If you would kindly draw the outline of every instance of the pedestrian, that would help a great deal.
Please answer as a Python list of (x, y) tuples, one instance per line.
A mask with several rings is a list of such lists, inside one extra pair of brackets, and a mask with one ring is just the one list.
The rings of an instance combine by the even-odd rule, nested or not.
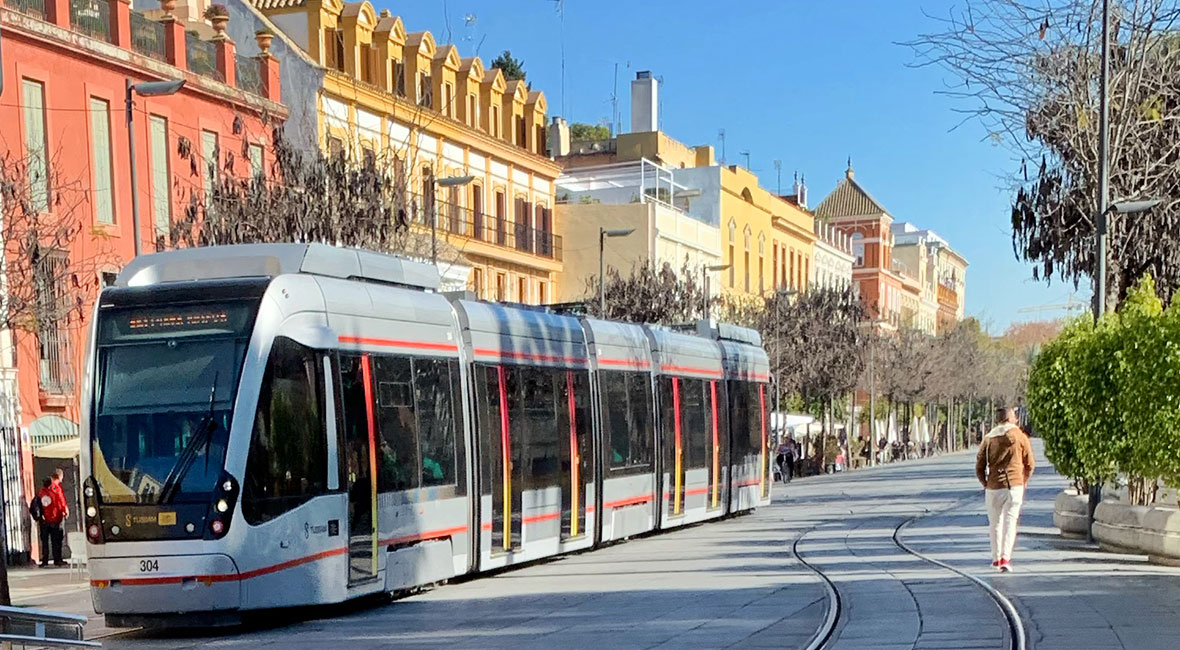
[(37, 497), (40, 502), (42, 517), (39, 523), (39, 530), (41, 555), (40, 566), (47, 566), (51, 549), (55, 567), (65, 566), (63, 555), (63, 543), (64, 533), (62, 525), (69, 516), (69, 508), (61, 484), (64, 474), (60, 468), (55, 470), (52, 476), (44, 480), (42, 489), (38, 493)]
[(1002, 572), (1009, 572), (1017, 531), (1017, 525), (1027, 483), (1036, 466), (1029, 438), (1017, 425), (1015, 409), (1002, 407), (996, 414), (998, 423), (981, 441), (976, 461), (976, 476), (985, 489), (985, 500), (989, 522), (989, 533), (993, 567)]
[(795, 459), (798, 459), (799, 447), (795, 447), (795, 441), (787, 438), (787, 447), (782, 454), (782, 461), (784, 461), (784, 471), (781, 476), (788, 482), (795, 478)]

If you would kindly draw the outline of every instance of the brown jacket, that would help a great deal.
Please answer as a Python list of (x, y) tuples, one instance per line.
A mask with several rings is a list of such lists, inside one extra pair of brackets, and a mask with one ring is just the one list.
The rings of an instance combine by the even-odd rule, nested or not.
[(1028, 436), (1016, 426), (1011, 424), (1001, 424), (992, 429), (983, 439), (978, 452), (976, 462), (976, 472), (978, 480), (988, 489), (1002, 489), (1026, 485), (1033, 472), (1036, 465)]

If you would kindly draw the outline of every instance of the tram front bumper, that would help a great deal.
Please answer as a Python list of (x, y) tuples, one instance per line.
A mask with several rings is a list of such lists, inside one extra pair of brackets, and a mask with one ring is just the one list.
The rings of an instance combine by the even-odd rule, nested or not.
[(89, 563), (92, 600), (96, 612), (102, 614), (174, 614), (239, 609), (241, 602), (240, 576), (232, 558), (223, 554), (206, 554), (92, 558)]

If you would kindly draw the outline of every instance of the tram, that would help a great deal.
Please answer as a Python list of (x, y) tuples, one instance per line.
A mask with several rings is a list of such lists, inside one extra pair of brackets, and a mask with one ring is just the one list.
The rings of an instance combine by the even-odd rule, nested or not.
[(690, 332), (600, 320), (440, 294), (438, 271), (431, 265), (361, 250), (314, 244), (259, 244), (177, 250), (138, 257), (99, 295), (90, 332), (83, 403), (83, 496), (93, 604), (112, 627), (179, 621), (194, 625), (233, 623), (250, 610), (329, 604), (381, 592), (398, 592), (753, 509), (770, 501), (768, 414), (769, 364), (756, 331), (703, 322)]

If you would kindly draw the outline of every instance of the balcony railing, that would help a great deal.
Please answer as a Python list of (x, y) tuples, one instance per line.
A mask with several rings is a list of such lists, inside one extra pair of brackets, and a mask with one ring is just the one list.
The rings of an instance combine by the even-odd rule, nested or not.
[(5, 0), (5, 6), (38, 19), (45, 20), (46, 16), (45, 5), (45, 0)]
[(216, 43), (201, 40), (195, 33), (189, 33), (186, 42), (186, 55), (189, 71), (221, 81), (222, 80), (217, 68)]
[(130, 14), (130, 25), (133, 50), (144, 55), (160, 61), (166, 61), (166, 54), (165, 45), (166, 41), (164, 25), (160, 22), (146, 18), (143, 14), (133, 10)]
[(69, 0), (70, 22), (74, 30), (103, 41), (110, 42), (110, 3), (106, 0)]
[[(563, 243), (561, 237), (548, 230), (538, 229), (526, 224), (516, 224), (508, 217), (498, 218), (494, 215), (482, 214), (463, 206), (446, 202), (439, 202), (437, 228), (439, 233), (446, 233), (553, 260), (562, 261)], [(429, 228), (432, 216), (429, 204), (422, 201), (421, 195), (411, 195), (407, 207), (399, 209), (415, 222)]]
[(237, 88), (256, 94), (262, 95), (262, 87), (260, 65), (258, 60), (252, 57), (244, 56), (235, 54), (235, 75)]

